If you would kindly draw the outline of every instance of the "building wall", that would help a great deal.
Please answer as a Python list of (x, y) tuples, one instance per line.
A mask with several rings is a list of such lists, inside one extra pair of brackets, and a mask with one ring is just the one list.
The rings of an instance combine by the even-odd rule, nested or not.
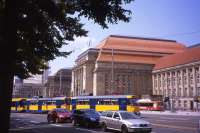
[(27, 98), (37, 96), (43, 96), (43, 94), (44, 86), (42, 84), (30, 83), (21, 83), (23, 84), (14, 85), (14, 88), (15, 92), (13, 93), (13, 97), (20, 97)]
[(92, 93), (94, 95), (100, 95), (121, 94), (133, 94), (135, 95), (152, 94), (152, 73), (153, 65), (138, 64), (128, 63), (114, 63), (113, 78), (113, 83), (112, 80), (112, 66), (110, 62), (98, 62), (92, 61), (94, 62), (87, 62), (87, 61), (83, 64), (79, 65), (72, 70), (72, 94), (73, 96), (82, 95), (88, 95)]
[(63, 69), (59, 70), (54, 76), (49, 76), (46, 84), (45, 85), (45, 95), (46, 93), (45, 97), (49, 97), (62, 96), (70, 96), (71, 84), (71, 69)]
[(88, 95), (93, 93), (93, 86), (94, 72), (96, 59), (98, 54), (96, 49), (90, 51), (85, 55), (81, 58), (81, 60), (76, 61), (76, 65), (77, 64), (72, 70), (72, 77), (71, 94), (72, 96), (83, 95)]
[(151, 71), (153, 67), (153, 65), (143, 65), (139, 64), (123, 63), (114, 63), (113, 68), (113, 82), (112, 79), (112, 66), (110, 62), (106, 63), (102, 63), (98, 63), (96, 70), (94, 73), (97, 76), (94, 80), (94, 95), (100, 95), (119, 94), (131, 94), (135, 95), (152, 94), (152, 86)]
[(170, 102), (175, 104), (169, 104), (168, 107), (169, 110), (172, 106), (176, 109), (181, 109), (185, 110), (190, 109), (196, 109), (198, 105), (199, 104), (194, 102), (194, 97), (200, 95), (200, 62), (192, 62), (194, 63), (185, 64), (169, 68), (153, 71), (153, 77), (152, 75), (153, 81), (153, 94), (156, 95), (162, 95), (165, 97), (169, 97), (171, 101)]
[(76, 61), (76, 64), (72, 70), (72, 80), (71, 93), (73, 96), (84, 95), (88, 95), (92, 93), (94, 95), (99, 95), (122, 94), (145, 95), (152, 95), (152, 89), (153, 91), (152, 82), (152, 74), (153, 68), (159, 58), (172, 54), (183, 52), (186, 48), (185, 46), (172, 40), (168, 40), (147, 38), (139, 38), (135, 37), (121, 36), (111, 35), (99, 43), (96, 48), (91, 48), (79, 55)]

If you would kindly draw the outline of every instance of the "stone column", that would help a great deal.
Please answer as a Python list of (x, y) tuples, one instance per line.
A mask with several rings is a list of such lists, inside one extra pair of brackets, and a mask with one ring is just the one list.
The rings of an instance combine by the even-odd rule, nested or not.
[[(179, 105), (178, 104), (179, 96), (178, 96), (180, 89), (179, 91), (178, 82), (178, 72), (177, 71), (179, 70), (175, 70), (175, 88), (174, 88), (176, 93), (175, 98), (176, 105)], [(174, 107), (176, 108), (178, 106)]]
[(164, 86), (163, 82), (164, 84), (163, 77), (163, 73), (161, 71), (160, 75), (161, 73), (161, 89), (160, 87), (161, 91), (161, 92), (160, 96), (161, 94), (164, 98)]
[(97, 72), (94, 72), (93, 81), (93, 95), (96, 96), (97, 94)]
[(189, 97), (190, 82), (189, 79), (190, 79), (189, 76), (189, 68), (186, 68), (186, 77), (187, 81), (186, 88), (187, 86), (187, 90), (186, 94), (187, 92), (187, 97)]
[(75, 81), (74, 78), (75, 78), (74, 75), (74, 70), (72, 70), (72, 77), (71, 86), (70, 95), (74, 96), (74, 90), (75, 92), (74, 87), (75, 89), (74, 82)]
[(83, 81), (82, 85), (83, 93), (86, 89), (86, 79), (87, 81), (86, 76), (87, 78), (86, 73), (86, 65), (83, 65), (82, 72), (82, 83)]
[(181, 97), (184, 97), (184, 85), (183, 80), (184, 82), (183, 75), (183, 69), (181, 69), (180, 72), (181, 79), (180, 83), (181, 89)]
[(154, 82), (155, 78), (155, 76), (154, 78), (155, 73), (152, 74), (152, 78), (153, 90), (153, 96), (155, 93), (155, 80)]
[[(192, 67), (193, 75), (193, 94), (192, 96), (193, 98), (198, 95), (195, 94), (197, 94), (196, 87), (197, 89), (196, 78), (195, 66)], [(195, 107), (195, 103), (193, 99), (193, 104), (194, 102), (193, 106), (194, 104), (194, 109), (197, 109), (198, 104), (197, 106), (198, 102)]]
[(166, 98), (168, 94), (167, 91), (167, 74), (168, 73), (164, 72), (164, 77), (165, 81), (163, 82), (165, 82), (164, 89), (165, 94), (164, 94)]
[(193, 75), (192, 73), (193, 77), (193, 97), (196, 96), (197, 92), (196, 88), (197, 88), (196, 80), (196, 76), (195, 67), (194, 66), (192, 67)]
[[(186, 93), (187, 93), (187, 96), (188, 98), (190, 97), (190, 82), (189, 79), (190, 79), (190, 76), (189, 76), (189, 68), (186, 68), (186, 79), (187, 79), (187, 84), (186, 84), (186, 87), (187, 87), (187, 92)], [(189, 107), (190, 104), (190, 101), (189, 100), (187, 100), (187, 107)], [(190, 109), (188, 108), (188, 109)]]
[(173, 113), (174, 109), (174, 100), (173, 87), (172, 82), (173, 78), (172, 71), (168, 72), (170, 73), (170, 85), (169, 86), (171, 95), (170, 93), (170, 100), (171, 104), (170, 107), (171, 105), (171, 110)]
[[(185, 97), (184, 94), (184, 88), (185, 90), (184, 85), (184, 74), (183, 76), (184, 72), (183, 74), (183, 69), (180, 70), (181, 78), (181, 98), (184, 97)], [(184, 101), (182, 99), (181, 102), (182, 107), (180, 108), (184, 108)]]

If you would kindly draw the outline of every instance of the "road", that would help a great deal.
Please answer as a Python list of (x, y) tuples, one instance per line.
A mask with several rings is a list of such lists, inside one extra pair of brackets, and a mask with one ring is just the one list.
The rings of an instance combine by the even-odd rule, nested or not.
[[(85, 133), (103, 133), (100, 128), (91, 128), (77, 127), (73, 127), (71, 123), (48, 124), (46, 120), (46, 114), (36, 114), (16, 113), (12, 113), (11, 115), (10, 128), (10, 133), (56, 133), (54, 132), (61, 133), (67, 133), (65, 132), (74, 133), (80, 133), (78, 132)], [(182, 116), (152, 115), (142, 115), (144, 119), (152, 123), (153, 130), (152, 133), (200, 133), (198, 129), (199, 124), (199, 120), (200, 118), (196, 116)], [(113, 131), (109, 131), (108, 133), (114, 133)]]

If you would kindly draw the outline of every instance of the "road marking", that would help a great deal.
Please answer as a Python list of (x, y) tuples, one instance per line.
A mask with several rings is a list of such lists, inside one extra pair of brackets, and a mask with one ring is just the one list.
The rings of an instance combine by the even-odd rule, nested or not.
[(94, 133), (99, 133), (99, 131), (90, 130), (90, 129), (78, 128), (74, 128), (76, 129), (84, 131), (86, 131)]
[(34, 121), (30, 121), (30, 122), (35, 124), (39, 124), (41, 122)]
[(63, 127), (63, 125), (55, 124), (50, 124), (50, 125), (59, 127)]
[(175, 118), (163, 117), (159, 117), (163, 119), (174, 120), (189, 120), (186, 118)]
[(178, 129), (187, 130), (197, 130), (198, 128), (187, 127), (179, 126), (168, 125), (164, 124), (166, 125), (162, 124), (152, 123), (152, 125), (156, 126), (165, 127)]
[(46, 125), (42, 125), (44, 126), (40, 126), (28, 127), (21, 127), (8, 129), (11, 131), (19, 131), (24, 130), (35, 129), (46, 128), (50, 128), (52, 126)]
[(156, 120), (154, 121), (163, 122), (167, 122), (165, 121), (170, 122), (168, 120)]

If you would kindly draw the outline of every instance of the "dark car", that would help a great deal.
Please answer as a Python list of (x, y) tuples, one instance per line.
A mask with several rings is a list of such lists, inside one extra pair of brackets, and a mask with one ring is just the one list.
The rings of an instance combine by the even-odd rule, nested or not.
[(91, 125), (94, 126), (98, 126), (99, 124), (100, 116), (98, 112), (93, 109), (82, 109), (80, 110), (73, 110), (72, 117), (72, 122), (74, 126), (78, 124), (83, 126), (90, 127)]
[(50, 124), (51, 121), (55, 123), (62, 122), (66, 122), (67, 121), (71, 122), (72, 118), (71, 120), (72, 113), (69, 111), (65, 109), (59, 108), (55, 109), (54, 109), (48, 112), (47, 116), (47, 120)]

